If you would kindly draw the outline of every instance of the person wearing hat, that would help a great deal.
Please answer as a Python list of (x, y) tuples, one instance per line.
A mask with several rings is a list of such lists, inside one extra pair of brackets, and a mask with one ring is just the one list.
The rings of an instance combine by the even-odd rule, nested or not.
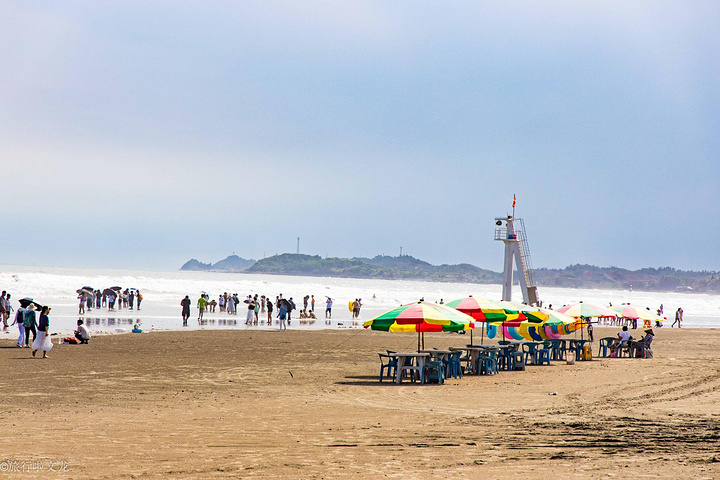
[(32, 303), (30, 303), (27, 308), (23, 318), (23, 322), (25, 329), (25, 347), (30, 349), (30, 334), (32, 331), (33, 337), (33, 343), (36, 339), (37, 335), (37, 319), (35, 311), (35, 305)]
[(644, 329), (645, 335), (638, 341), (633, 343), (632, 347), (635, 349), (635, 358), (653, 358), (652, 350), (650, 346), (652, 344), (654, 337), (654, 333), (652, 328)]

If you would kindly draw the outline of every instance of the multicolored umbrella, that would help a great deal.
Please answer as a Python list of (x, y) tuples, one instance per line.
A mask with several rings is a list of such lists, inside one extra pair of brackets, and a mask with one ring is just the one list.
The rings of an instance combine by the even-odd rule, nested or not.
[(575, 319), (551, 310), (539, 309), (533, 312), (538, 318), (542, 315), (546, 319), (540, 323), (528, 320), (522, 321), (510, 321), (493, 324), (488, 324), (488, 337), (493, 338), (501, 333), (503, 337), (521, 341), (523, 340), (540, 341), (551, 339), (557, 339), (564, 335), (572, 333), (586, 325), (584, 321)]
[(420, 343), (420, 333), (431, 332), (471, 330), (475, 325), (472, 317), (445, 305), (440, 305), (429, 302), (420, 301), (415, 303), (400, 306), (363, 323), (363, 327), (378, 330), (393, 332), (418, 332), (418, 343)]
[(617, 312), (618, 316), (628, 319), (638, 319), (659, 322), (663, 322), (663, 319), (648, 309), (639, 307), (631, 304), (624, 304), (610, 307), (610, 310)]
[(469, 296), (465, 298), (453, 300), (444, 304), (450, 307), (454, 308), (472, 317), (476, 320), (481, 322), (490, 321), (498, 321), (513, 320), (518, 318), (519, 312), (518, 308), (513, 305), (504, 305), (503, 302), (498, 302), (478, 297)]
[(588, 318), (592, 317), (603, 318), (614, 318), (619, 317), (617, 313), (607, 308), (595, 305), (580, 302), (575, 304), (565, 306), (557, 310), (559, 312), (574, 318)]
[[(508, 304), (508, 302), (494, 301), (478, 297), (468, 296), (468, 297), (450, 301), (444, 304), (470, 316), (477, 321), (484, 322), (499, 322), (513, 320), (524, 319), (516, 306)], [(471, 345), (472, 343), (472, 332), (471, 330)], [(480, 332), (484, 335), (484, 330)]]

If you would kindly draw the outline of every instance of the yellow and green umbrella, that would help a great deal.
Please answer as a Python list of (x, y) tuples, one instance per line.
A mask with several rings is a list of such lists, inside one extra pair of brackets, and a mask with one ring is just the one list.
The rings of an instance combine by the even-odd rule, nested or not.
[[(517, 307), (507, 302), (494, 301), (479, 297), (467, 296), (469, 297), (453, 300), (444, 304), (470, 316), (477, 321), (484, 322), (499, 322), (519, 319), (521, 315)], [(471, 332), (471, 344), (472, 342), (472, 330)], [(484, 330), (481, 331), (484, 336)]]
[(456, 331), (473, 329), (475, 325), (472, 317), (447, 306), (423, 301), (400, 306), (363, 323), (363, 327), (375, 330), (394, 332), (418, 332), (418, 349), (420, 349), (420, 334), (426, 332)]

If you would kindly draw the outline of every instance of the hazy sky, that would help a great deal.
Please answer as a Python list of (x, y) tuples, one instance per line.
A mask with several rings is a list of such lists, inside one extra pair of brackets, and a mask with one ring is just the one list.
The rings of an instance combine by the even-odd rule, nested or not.
[(298, 236), (302, 253), (336, 256), (371, 256), (404, 252), (436, 264), (466, 262), (501, 271), (503, 243), (493, 241), (494, 217), (510, 213), (513, 194), (517, 194), (517, 217), (524, 217), (535, 267), (562, 267), (579, 262), (632, 269), (648, 266), (720, 271), (720, 3), (713, 1), (484, 2), (352, 1), (4, 1), (0, 5), (0, 203), (4, 221), (0, 236), (0, 263), (174, 269), (192, 257), (212, 263), (234, 252), (248, 259), (295, 251)]

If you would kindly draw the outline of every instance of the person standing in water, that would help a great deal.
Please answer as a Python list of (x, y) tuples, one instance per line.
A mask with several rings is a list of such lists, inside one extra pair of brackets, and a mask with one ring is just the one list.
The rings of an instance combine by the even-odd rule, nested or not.
[(204, 294), (201, 294), (201, 295), (197, 302), (197, 306), (199, 311), (198, 322), (200, 325), (202, 322), (203, 316), (205, 308), (207, 303)]
[(278, 308), (278, 316), (280, 324), (280, 331), (286, 331), (287, 329), (286, 321), (287, 307), (287, 301), (280, 301)]
[(272, 321), (273, 304), (274, 303), (268, 300), (266, 301), (267, 315), (267, 325), (271, 325)]
[(188, 295), (186, 295), (186, 297), (181, 301), (182, 311), (183, 326), (187, 328), (187, 323), (190, 315), (190, 311), (191, 301)]

